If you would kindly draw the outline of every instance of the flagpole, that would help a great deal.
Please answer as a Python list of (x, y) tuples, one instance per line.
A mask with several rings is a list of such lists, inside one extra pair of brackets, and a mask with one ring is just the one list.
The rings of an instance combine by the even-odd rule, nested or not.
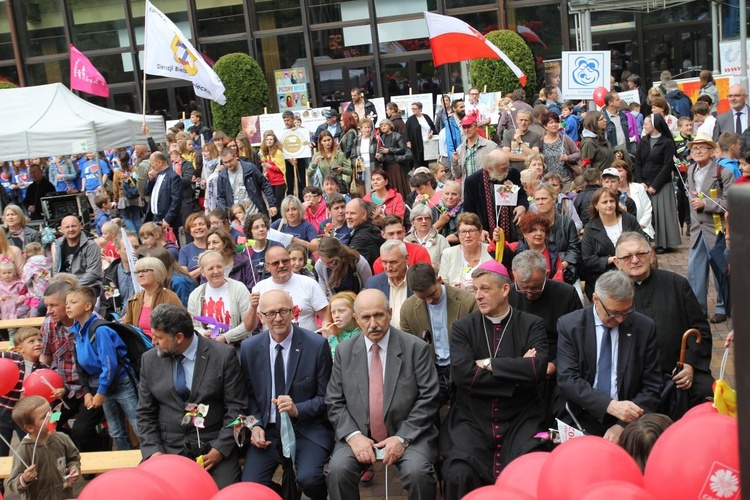
[[(143, 74), (143, 83), (142, 94), (143, 92), (142, 101), (143, 123), (145, 126), (146, 122), (146, 117), (145, 119), (146, 111), (146, 73), (144, 69)], [(145, 44), (144, 46), (144, 59), (145, 57)]]

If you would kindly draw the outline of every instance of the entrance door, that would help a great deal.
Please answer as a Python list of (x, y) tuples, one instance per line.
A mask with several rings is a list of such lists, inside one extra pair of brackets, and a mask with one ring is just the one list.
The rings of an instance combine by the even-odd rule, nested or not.
[(375, 97), (372, 76), (372, 66), (365, 62), (355, 63), (346, 61), (343, 65), (340, 61), (336, 64), (326, 65), (316, 64), (314, 72), (318, 82), (317, 88), (317, 101), (318, 107), (332, 106), (337, 109), (342, 102), (347, 102), (351, 100), (351, 89), (358, 87), (364, 89), (366, 98)]
[(673, 78), (677, 79), (682, 78), (698, 77), (701, 69), (710, 69), (712, 58), (711, 46), (707, 38), (711, 33), (697, 27), (680, 27), (668, 28), (650, 29), (644, 32), (644, 52), (649, 64), (648, 70), (653, 82), (659, 81), (661, 72), (667, 70), (671, 72)]
[(393, 57), (383, 58), (383, 89), (387, 98), (397, 95), (431, 93), (435, 96), (440, 93), (442, 88), (449, 88), (438, 77), (438, 73), (435, 69), (432, 59), (428, 56), (408, 56), (404, 58), (404, 54), (397, 54), (402, 57)]

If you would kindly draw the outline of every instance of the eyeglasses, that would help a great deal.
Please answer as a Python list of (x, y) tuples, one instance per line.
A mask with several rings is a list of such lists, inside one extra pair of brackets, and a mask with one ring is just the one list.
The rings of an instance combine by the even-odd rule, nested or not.
[(280, 265), (280, 264), (286, 266), (291, 262), (291, 258), (285, 258), (287, 259), (283, 259), (271, 262), (267, 262), (266, 264), (271, 267), (276, 267)]
[(734, 98), (739, 98), (744, 97), (748, 94), (729, 94), (727, 97), (731, 99)]
[(547, 279), (545, 278), (542, 284), (541, 288), (533, 289), (522, 289), (517, 282), (514, 285), (516, 291), (522, 294), (528, 294), (537, 295), (543, 293), (543, 292), (545, 288)]
[(287, 318), (291, 313), (292, 309), (287, 308), (285, 309), (281, 309), (276, 311), (260, 312), (266, 319), (271, 320), (275, 319), (276, 316), (279, 315), (283, 318)]
[(154, 269), (142, 269), (140, 270), (136, 270), (135, 273), (137, 275), (144, 275), (148, 273), (149, 272), (154, 272)]
[(464, 236), (476, 234), (479, 230), (477, 229), (470, 229), (468, 230), (462, 230), (458, 231), (458, 233), (460, 236)]
[(633, 257), (635, 257), (640, 261), (644, 260), (649, 256), (651, 252), (649, 251), (642, 251), (634, 254), (627, 254), (623, 256), (619, 257), (615, 257), (619, 260), (627, 262), (632, 261)]
[(431, 222), (432, 221), (432, 217), (430, 216), (418, 216), (414, 218), (414, 222), (423, 222), (427, 221)]
[(706, 151), (713, 150), (713, 148), (709, 146), (692, 146), (694, 147), (690, 148), (691, 151), (706, 152)]
[(635, 307), (631, 305), (629, 309), (623, 312), (610, 312), (599, 298), (598, 302), (601, 306), (604, 311), (607, 315), (607, 318), (602, 319), (611, 319), (620, 318), (624, 319), (628, 316), (635, 312)]
[(480, 94), (477, 92), (470, 92), (469, 95), (473, 96), (477, 96)]

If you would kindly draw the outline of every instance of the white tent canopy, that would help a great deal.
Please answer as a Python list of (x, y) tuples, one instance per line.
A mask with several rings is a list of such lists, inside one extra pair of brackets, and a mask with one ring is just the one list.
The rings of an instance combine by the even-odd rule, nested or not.
[[(142, 115), (103, 108), (78, 97), (60, 83), (30, 87), (0, 90), (0, 103), (5, 119), (4, 128), (0, 129), (0, 161), (83, 153), (122, 147), (146, 142), (146, 138), (141, 129), (143, 121)], [(155, 142), (166, 142), (164, 121), (162, 117), (148, 115), (146, 121)]]

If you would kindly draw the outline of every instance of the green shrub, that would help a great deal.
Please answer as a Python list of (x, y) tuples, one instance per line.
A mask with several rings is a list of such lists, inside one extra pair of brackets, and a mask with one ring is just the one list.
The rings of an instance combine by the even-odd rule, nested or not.
[(241, 130), (241, 117), (262, 114), (264, 107), (270, 106), (269, 89), (262, 70), (258, 63), (247, 54), (239, 53), (233, 53), (222, 56), (215, 64), (214, 69), (225, 87), (226, 104), (223, 106), (211, 100), (211, 107), (213, 119), (213, 128), (222, 131), (233, 137)]
[(9, 81), (5, 80), (0, 80), (0, 90), (5, 89), (17, 88), (17, 85), (16, 85)]
[[(533, 53), (522, 37), (513, 31), (507, 30), (495, 30), (485, 35), (487, 39), (505, 53), (527, 76), (525, 89), (527, 98), (532, 98), (536, 92), (536, 68)], [(520, 86), (519, 80), (510, 67), (500, 59), (477, 59), (470, 62), (470, 73), (472, 86), (484, 92), (485, 84), (488, 92), (498, 92), (509, 93)]]

